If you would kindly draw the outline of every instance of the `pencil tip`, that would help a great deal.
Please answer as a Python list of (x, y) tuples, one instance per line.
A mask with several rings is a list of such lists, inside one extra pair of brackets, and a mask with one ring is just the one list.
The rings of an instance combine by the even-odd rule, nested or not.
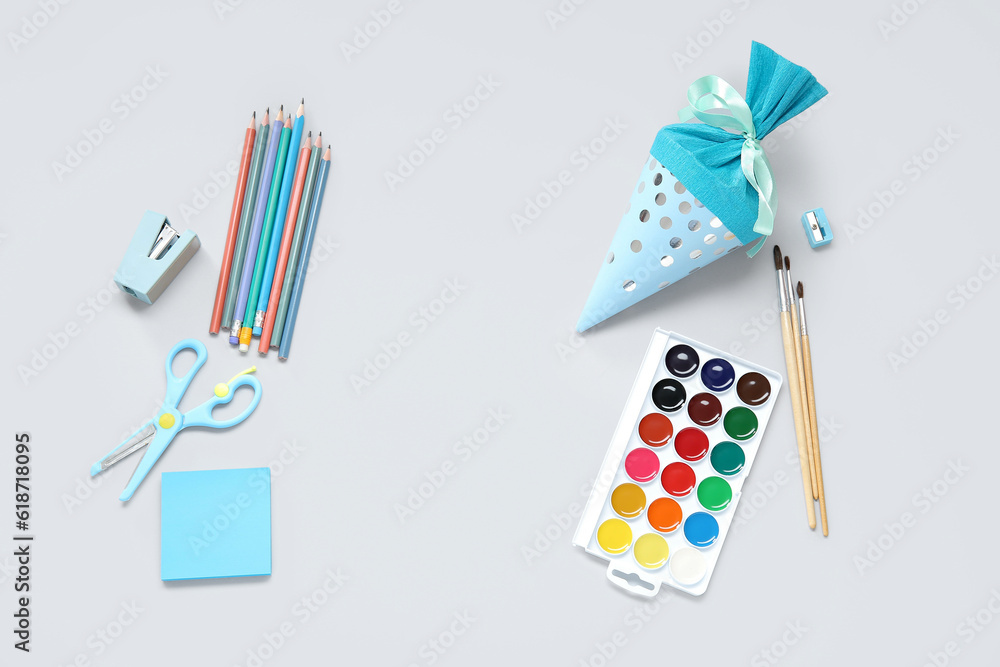
[(798, 281), (797, 284), (797, 294), (800, 299), (803, 298), (803, 293), (804, 293), (802, 281)]
[(775, 266), (776, 270), (782, 270), (782, 257), (779, 245), (775, 245), (773, 253), (774, 253), (774, 258)]

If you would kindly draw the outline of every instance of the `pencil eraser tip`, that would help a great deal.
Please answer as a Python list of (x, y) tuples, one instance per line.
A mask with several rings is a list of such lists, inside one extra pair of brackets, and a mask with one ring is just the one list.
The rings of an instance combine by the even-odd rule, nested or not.
[(230, 336), (229, 339), (230, 344), (235, 345), (239, 344), (238, 336)]
[(252, 331), (254, 336), (260, 336), (262, 332), (262, 328), (260, 327), (253, 327)]
[(247, 352), (249, 349), (249, 345), (247, 344), (240, 344), (239, 347), (240, 352)]

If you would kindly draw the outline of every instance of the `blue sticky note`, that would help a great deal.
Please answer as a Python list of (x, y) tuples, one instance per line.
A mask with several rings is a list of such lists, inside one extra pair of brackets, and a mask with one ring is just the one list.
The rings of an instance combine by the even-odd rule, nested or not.
[(271, 575), (270, 468), (257, 468), (172, 472), (162, 473), (161, 528), (161, 580), (166, 581), (226, 577)]

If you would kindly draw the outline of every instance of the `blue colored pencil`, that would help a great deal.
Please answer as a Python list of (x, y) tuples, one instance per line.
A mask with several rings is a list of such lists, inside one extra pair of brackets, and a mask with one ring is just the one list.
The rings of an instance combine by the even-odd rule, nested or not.
[(329, 146), (322, 158), (310, 209), (304, 243), (298, 263), (295, 279), (279, 349), (279, 359), (287, 359), (293, 335), (304, 283), (308, 269), (309, 259), (316, 231), (317, 224), (330, 166), (331, 151)]
[(275, 272), (293, 184), (295, 176), (296, 164), (304, 126), (304, 98), (297, 111), (289, 144), (291, 148), (287, 154), (282, 180), (276, 215), (271, 235), (267, 243), (268, 251), (253, 324), (253, 335), (257, 336), (261, 334)]
[(241, 318), (245, 314), (254, 270), (255, 259), (260, 241), (261, 231), (266, 210), (266, 203), (271, 187), (271, 178), (275, 165), (282, 128), (284, 124), (279, 111), (278, 119), (274, 121), (270, 131), (270, 140), (265, 160), (263, 173), (250, 234), (250, 241), (247, 248), (233, 322), (230, 328), (230, 343), (235, 345), (239, 343), (239, 335), (243, 322)]

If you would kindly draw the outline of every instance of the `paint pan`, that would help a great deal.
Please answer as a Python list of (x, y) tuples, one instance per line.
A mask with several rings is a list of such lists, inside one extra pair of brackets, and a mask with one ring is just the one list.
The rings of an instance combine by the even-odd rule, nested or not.
[(573, 540), (575, 545), (608, 562), (607, 576), (614, 584), (639, 595), (654, 596), (663, 584), (700, 596), (707, 588), (735, 514), (743, 486), (758, 450), (782, 380), (781, 375), (677, 334), (656, 329)]

